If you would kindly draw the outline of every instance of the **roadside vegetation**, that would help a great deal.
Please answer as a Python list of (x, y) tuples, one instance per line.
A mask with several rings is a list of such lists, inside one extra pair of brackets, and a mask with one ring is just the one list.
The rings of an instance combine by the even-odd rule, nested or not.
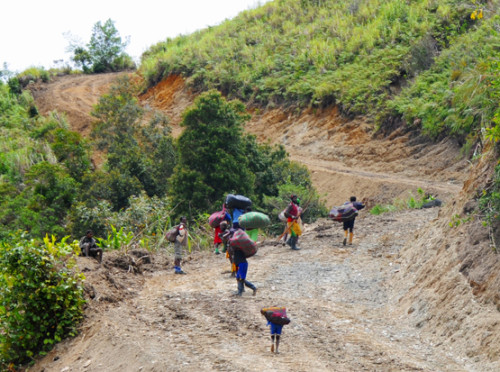
[(43, 355), (64, 338), (76, 335), (78, 325), (83, 316), (83, 306), (85, 302), (83, 294), (83, 275), (76, 270), (73, 253), (78, 249), (64, 240), (56, 242), (54, 237), (41, 240), (29, 240), (22, 236), (12, 236), (8, 239), (0, 241), (0, 370), (5, 371), (15, 371), (17, 365), (25, 363), (38, 355)]
[(425, 204), (437, 199), (434, 196), (427, 193), (419, 187), (417, 190), (417, 196), (413, 195), (411, 192), (406, 199), (395, 199), (392, 203), (388, 204), (378, 204), (372, 207), (369, 212), (374, 215), (379, 215), (383, 213), (390, 212), (398, 211), (408, 209), (418, 209), (422, 208)]

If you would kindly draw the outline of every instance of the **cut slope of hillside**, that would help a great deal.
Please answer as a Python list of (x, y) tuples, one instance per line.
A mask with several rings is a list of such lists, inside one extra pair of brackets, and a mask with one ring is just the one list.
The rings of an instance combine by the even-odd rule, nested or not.
[[(454, 141), (447, 140), (434, 144), (425, 142), (420, 138), (413, 138), (412, 134), (401, 129), (386, 137), (373, 136), (372, 127), (360, 119), (349, 121), (341, 117), (334, 108), (321, 111), (308, 110), (299, 114), (276, 109), (263, 112), (254, 111), (250, 120), (246, 126), (247, 131), (256, 135), (260, 141), (276, 144), (283, 144), (293, 159), (305, 165), (310, 169), (314, 185), (329, 205), (341, 203), (353, 193), (374, 203), (391, 202), (393, 198), (407, 199), (410, 190), (414, 193), (420, 188), (444, 200), (448, 200), (461, 189), (462, 184), (466, 177), (469, 163), (460, 156), (460, 149)], [(193, 96), (182, 82), (182, 77), (171, 76), (141, 96), (144, 103), (168, 113), (175, 133), (179, 133), (178, 125), (182, 119), (181, 113), (193, 100)]]
[[(253, 112), (251, 120), (246, 124), (246, 129), (261, 141), (284, 145), (292, 159), (307, 166), (311, 172), (313, 183), (328, 205), (341, 203), (353, 193), (373, 203), (391, 202), (395, 198), (407, 199), (410, 191), (415, 195), (418, 187), (446, 201), (459, 191), (466, 177), (469, 163), (461, 158), (459, 146), (450, 139), (434, 144), (422, 142), (421, 138), (412, 138), (411, 133), (400, 130), (385, 138), (374, 137), (370, 126), (361, 120), (347, 121), (340, 116), (335, 109), (320, 111), (307, 111), (297, 115), (277, 109), (264, 112)], [(90, 113), (99, 96), (106, 91), (118, 74), (101, 74), (86, 76), (67, 76), (55, 79), (52, 83), (37, 85), (32, 91), (41, 114), (56, 110), (67, 115), (71, 128), (87, 136), (90, 132), (92, 120)], [(170, 119), (174, 135), (178, 135), (181, 129), (179, 124), (182, 119), (182, 112), (193, 102), (194, 97), (185, 86), (182, 77), (171, 76), (141, 96), (142, 103), (164, 111)]]

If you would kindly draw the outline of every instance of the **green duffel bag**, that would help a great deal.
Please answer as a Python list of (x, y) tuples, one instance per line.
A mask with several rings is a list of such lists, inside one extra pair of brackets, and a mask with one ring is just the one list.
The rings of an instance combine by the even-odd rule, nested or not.
[(238, 218), (239, 224), (242, 228), (247, 229), (256, 229), (263, 228), (269, 225), (270, 221), (269, 217), (265, 214), (260, 212), (256, 212), (252, 211), (253, 212), (248, 212), (242, 215)]

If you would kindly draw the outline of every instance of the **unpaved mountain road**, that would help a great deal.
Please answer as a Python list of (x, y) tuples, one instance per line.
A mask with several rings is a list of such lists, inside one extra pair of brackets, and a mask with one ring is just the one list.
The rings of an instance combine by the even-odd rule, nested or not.
[(462, 183), (454, 180), (448, 181), (443, 181), (421, 178), (412, 178), (403, 174), (393, 173), (373, 172), (356, 168), (347, 167), (343, 163), (336, 161), (331, 161), (320, 159), (312, 159), (308, 157), (297, 155), (292, 155), (291, 159), (306, 166), (312, 174), (314, 179), (315, 173), (329, 174), (330, 177), (324, 176), (324, 178), (329, 180), (332, 184), (336, 184), (341, 187), (344, 179), (349, 181), (356, 180), (356, 186), (352, 187), (352, 190), (359, 190), (362, 192), (365, 188), (362, 184), (371, 185), (372, 190), (375, 185), (383, 185), (387, 188), (393, 187), (405, 190), (415, 191), (419, 189), (434, 195), (439, 195), (445, 199), (449, 199), (458, 193), (462, 188)]
[(70, 125), (71, 129), (77, 131), (86, 137), (90, 134), (92, 119), (90, 114), (94, 105), (98, 103), (100, 96), (108, 91), (110, 84), (121, 74), (117, 73), (112, 73), (108, 74), (82, 75), (70, 75), (59, 77), (46, 84), (42, 83), (37, 84), (31, 88), (38, 109), (41, 114), (46, 115), (53, 111), (60, 113), (65, 115)]
[[(80, 258), (80, 265), (89, 277), (109, 278), (98, 284), (94, 279), (96, 291), (108, 291), (111, 286), (117, 297), (122, 293), (124, 299), (112, 304), (97, 301), (89, 305), (95, 313), (90, 312), (79, 336), (58, 346), (30, 371), (263, 371), (494, 371), (485, 365), (475, 366), (473, 361), (450, 350), (435, 347), (408, 318), (395, 315), (399, 296), (393, 289), (392, 282), (403, 280), (399, 268), (399, 249), (411, 239), (417, 229), (437, 216), (438, 209), (404, 211), (375, 217), (364, 213), (356, 221), (354, 246), (342, 246), (341, 224), (321, 220), (308, 226), (300, 241), (301, 251), (293, 251), (271, 239), (263, 242), (257, 255), (249, 259), (248, 279), (259, 288), (255, 298), (247, 290), (241, 299), (231, 295), (237, 284), (228, 274), (229, 264), (224, 257), (205, 252), (194, 253), (191, 260), (184, 264), (187, 275), (174, 275), (171, 268), (146, 273), (139, 282), (120, 281), (124, 274), (112, 266), (112, 256), (105, 257), (103, 267)], [(286, 306), (292, 322), (284, 328), (279, 354), (270, 353), (269, 330), (259, 308), (272, 305)], [(163, 263), (163, 255), (156, 255), (154, 261)]]

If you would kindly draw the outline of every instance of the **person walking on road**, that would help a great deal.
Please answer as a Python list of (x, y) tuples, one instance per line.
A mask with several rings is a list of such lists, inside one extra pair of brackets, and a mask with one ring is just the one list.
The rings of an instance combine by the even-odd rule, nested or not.
[[(343, 245), (345, 246), (347, 242), (347, 238), (349, 243), (347, 244), (352, 245), (353, 239), (353, 233), (356, 214), (351, 219), (344, 221), (343, 222), (344, 237), (343, 241)], [(363, 203), (356, 201), (356, 197), (355, 196), (351, 196), (349, 201), (345, 202), (344, 205), (351, 204), (352, 204), (353, 208), (357, 210), (358, 211), (366, 207)]]
[(177, 235), (176, 239), (174, 243), (174, 274), (186, 274), (181, 268), (181, 263), (184, 253), (184, 252), (188, 245), (187, 219), (184, 216), (180, 218), (180, 223), (177, 227)]
[(248, 268), (248, 262), (243, 251), (240, 249), (235, 249), (229, 246), (229, 250), (232, 250), (233, 262), (237, 269), (236, 273), (237, 287), (237, 292), (234, 294), (237, 296), (242, 296), (243, 291), (245, 286), (253, 290), (253, 296), (255, 296), (257, 291), (256, 286), (247, 280), (246, 280)]
[(300, 217), (297, 195), (293, 194), (290, 196), (291, 201), (287, 208), (285, 209), (284, 214), (287, 219), (287, 225), (289, 233), (290, 233), (290, 237), (286, 243), (290, 246), (292, 250), (301, 250), (297, 246), (297, 242), (299, 237), (301, 234), (300, 224), (299, 226), (298, 221)]

